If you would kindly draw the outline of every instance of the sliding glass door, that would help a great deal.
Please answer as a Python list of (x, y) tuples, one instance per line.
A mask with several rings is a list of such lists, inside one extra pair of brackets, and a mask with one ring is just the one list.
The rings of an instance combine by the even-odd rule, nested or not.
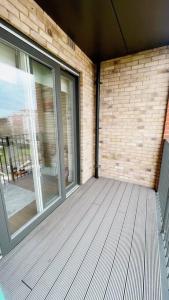
[(63, 133), (64, 155), (64, 181), (67, 192), (77, 181), (76, 166), (76, 146), (75, 139), (76, 133), (75, 110), (75, 85), (74, 78), (66, 73), (62, 73), (61, 80), (61, 101), (62, 123)]
[(32, 72), (34, 80), (35, 96), (35, 106), (36, 108), (34, 113), (35, 117), (35, 127), (34, 129), (36, 137), (37, 158), (38, 160), (37, 165), (39, 172), (37, 175), (40, 187), (41, 195), (40, 194), (41, 204), (38, 210), (43, 211), (44, 206), (46, 208), (52, 201), (59, 197), (60, 193), (59, 180), (60, 182), (59, 167), (59, 158), (57, 136), (57, 120), (56, 111), (57, 109), (54, 94), (54, 78), (52, 69), (30, 58), (31, 73)]
[(76, 105), (75, 96), (75, 78), (66, 73), (61, 72), (59, 66), (42, 56), (40, 59), (1, 41), (0, 44), (0, 226), (1, 230), (0, 237), (0, 247), (5, 254), (20, 241), (31, 229), (54, 209), (59, 204), (66, 198), (66, 194), (77, 184), (77, 157), (76, 122), (75, 109)]

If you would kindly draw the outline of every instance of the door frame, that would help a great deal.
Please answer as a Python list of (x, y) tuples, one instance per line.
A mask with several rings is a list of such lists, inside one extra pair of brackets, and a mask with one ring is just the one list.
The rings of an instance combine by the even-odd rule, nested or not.
[(74, 158), (73, 156), (75, 167), (75, 184), (74, 182), (69, 185), (66, 189), (66, 195), (69, 195), (69, 192), (73, 189), (76, 184), (80, 185), (80, 125), (79, 121), (80, 115), (80, 110), (78, 96), (78, 89), (79, 87), (77, 78), (73, 75), (66, 71), (62, 69), (61, 70), (61, 74), (59, 75), (63, 76), (68, 79), (72, 80), (73, 84), (72, 96), (73, 98), (73, 138), (74, 154)]
[[(0, 41), (4, 42), (10, 46), (19, 50), (26, 53), (30, 57), (43, 64), (51, 68), (52, 68), (54, 76), (54, 85), (53, 94), (57, 109), (56, 110), (56, 135), (58, 150), (59, 170), (59, 174), (60, 196), (46, 208), (44, 210), (41, 214), (35, 216), (15, 233), (12, 236), (9, 232), (8, 225), (8, 220), (1, 183), (0, 187), (0, 248), (2, 255), (6, 254), (11, 250), (25, 237), (41, 222), (54, 210), (64, 201), (71, 192), (71, 190), (66, 191), (64, 181), (64, 158), (63, 154), (64, 152), (62, 123), (61, 112), (61, 76), (62, 72), (65, 72), (66, 66), (61, 68), (58, 62), (53, 59), (43, 50), (42, 54), (42, 50), (32, 46), (32, 42), (27, 42), (21, 38), (21, 39), (7, 30), (0, 26)], [(73, 192), (80, 182), (80, 150), (79, 143), (80, 145), (79, 122), (79, 79), (77, 74), (73, 71), (74, 84), (73, 95), (75, 104), (73, 112), (76, 125), (74, 132), (76, 143), (76, 158), (75, 162), (76, 166), (76, 182), (71, 188)], [(67, 77), (70, 74), (66, 71)], [(14, 31), (15, 34), (15, 28)]]

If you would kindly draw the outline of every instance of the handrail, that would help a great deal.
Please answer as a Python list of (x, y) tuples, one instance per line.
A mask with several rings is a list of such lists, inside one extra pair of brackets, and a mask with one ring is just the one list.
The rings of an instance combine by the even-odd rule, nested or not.
[[(158, 196), (160, 205), (161, 213), (162, 224), (161, 225), (161, 232), (163, 236), (164, 242), (165, 251), (166, 259), (166, 266), (168, 271), (169, 269), (169, 142), (165, 140), (164, 144), (162, 161), (160, 173), (160, 177), (158, 189)], [(169, 277), (169, 271), (168, 273), (168, 279)]]

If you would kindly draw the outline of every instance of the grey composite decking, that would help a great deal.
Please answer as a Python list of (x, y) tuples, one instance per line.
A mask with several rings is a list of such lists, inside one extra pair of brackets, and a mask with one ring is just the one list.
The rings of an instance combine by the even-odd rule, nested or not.
[(0, 261), (0, 279), (1, 289), (6, 299), (33, 299), (51, 299), (55, 300), (66, 299), (78, 300), (82, 299), (137, 300), (162, 300), (159, 248), (157, 234), (156, 207), (155, 192), (150, 189), (136, 185), (103, 178), (97, 180), (93, 178), (82, 186), (61, 205), (11, 252)]

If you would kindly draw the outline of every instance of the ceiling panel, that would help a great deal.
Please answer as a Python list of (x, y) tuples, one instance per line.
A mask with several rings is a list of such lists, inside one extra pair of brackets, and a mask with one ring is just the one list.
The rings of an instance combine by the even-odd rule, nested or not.
[(37, 2), (73, 40), (94, 62), (101, 60), (122, 56), (128, 53), (131, 53), (167, 44), (169, 44), (169, 0), (47, 0), (37, 0)]
[(160, 46), (162, 45), (169, 44), (169, 0), (117, 0), (113, 0), (114, 5), (119, 19), (126, 42), (128, 49), (129, 53)]
[(94, 61), (111, 58), (113, 56), (125, 55), (125, 48), (118, 24), (111, 4), (111, 1), (107, 0), (49, 0), (48, 1), (42, 0), (38, 0), (36, 1), (56, 22), (89, 57)]

